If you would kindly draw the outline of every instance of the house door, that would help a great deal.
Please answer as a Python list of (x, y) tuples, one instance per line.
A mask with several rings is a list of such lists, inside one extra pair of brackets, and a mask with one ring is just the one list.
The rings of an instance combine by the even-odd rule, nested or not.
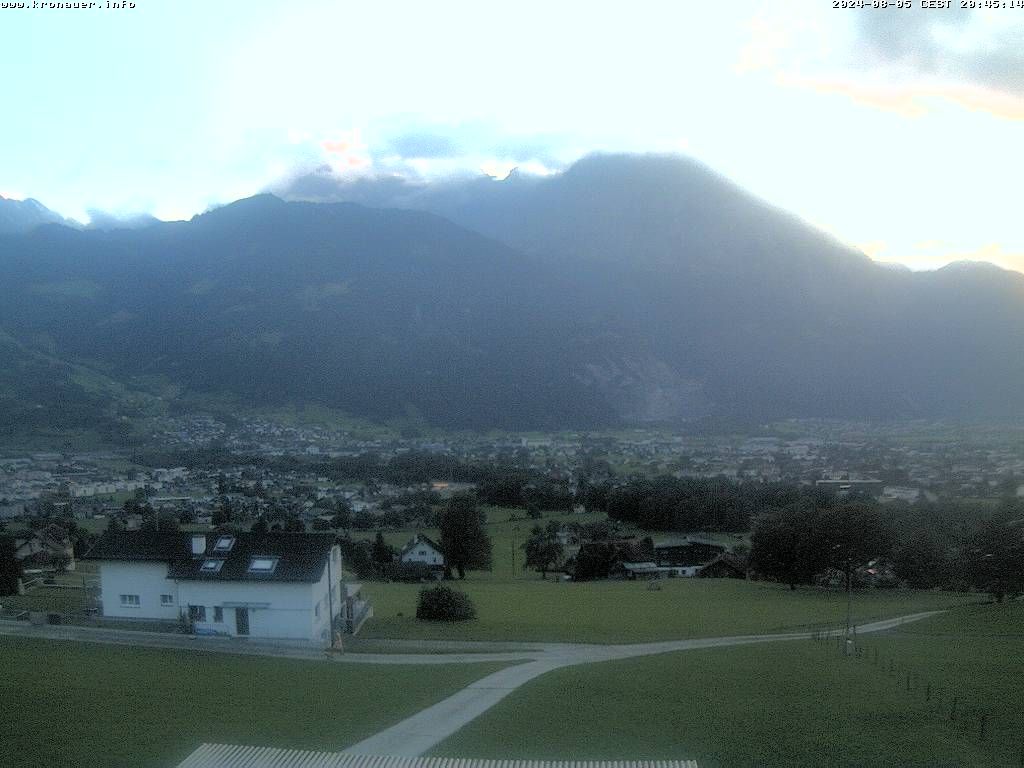
[(247, 608), (235, 608), (236, 617), (236, 634), (240, 636), (245, 636), (249, 635), (249, 616)]

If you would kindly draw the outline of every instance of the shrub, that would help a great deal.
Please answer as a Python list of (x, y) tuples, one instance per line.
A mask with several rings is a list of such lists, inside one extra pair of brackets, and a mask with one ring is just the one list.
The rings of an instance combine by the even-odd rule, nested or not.
[(475, 608), (470, 598), (466, 594), (445, 586), (440, 585), (432, 588), (420, 590), (416, 614), (417, 619), (431, 621), (460, 621), (475, 618), (476, 614)]

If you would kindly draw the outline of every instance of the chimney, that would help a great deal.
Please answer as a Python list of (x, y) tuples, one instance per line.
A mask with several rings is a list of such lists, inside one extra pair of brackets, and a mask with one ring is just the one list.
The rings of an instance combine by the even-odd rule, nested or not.
[(205, 554), (206, 550), (206, 536), (202, 534), (194, 534), (192, 537), (192, 552), (193, 556), (200, 556)]

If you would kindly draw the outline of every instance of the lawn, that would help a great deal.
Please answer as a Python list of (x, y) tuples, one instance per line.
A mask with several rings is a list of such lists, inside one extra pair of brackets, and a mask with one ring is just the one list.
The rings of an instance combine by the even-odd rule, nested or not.
[[(527, 685), (434, 749), (441, 756), (554, 759), (696, 759), (703, 768), (755, 766), (1017, 766), (1021, 760), (1024, 688), (1024, 605), (965, 607), (890, 635), (862, 638), (862, 658), (843, 658), (833, 642), (800, 641), (679, 653), (570, 668), (551, 673)], [(956, 721), (949, 721), (953, 691), (959, 697)], [(980, 738), (980, 713), (989, 714), (985, 739)], [(906, 673), (912, 676), (911, 691), (906, 690)]]
[(15, 755), (20, 768), (132, 766), (138, 768), (175, 765), (203, 741), (338, 751), (438, 701), (495, 669), (500, 665), (381, 666), (270, 659), (180, 651), (139, 649), (7, 638), (0, 638), (3, 673), (0, 677), (0, 762)]
[[(675, 579), (660, 581), (661, 590), (651, 591), (644, 582), (613, 581), (582, 583), (543, 581), (538, 577), (507, 581), (478, 578), (475, 573), (455, 586), (469, 594), (477, 607), (478, 619), (454, 624), (439, 624), (416, 621), (415, 608), (419, 584), (365, 583), (364, 590), (374, 607), (374, 617), (364, 625), (359, 637), (394, 638), (621, 643), (793, 630), (829, 624), (838, 625), (845, 620), (846, 600), (843, 592), (810, 588), (791, 591), (783, 586), (762, 582), (701, 579)], [(952, 593), (876, 590), (853, 593), (853, 619), (857, 623), (977, 601), (979, 596)]]
[[(473, 573), (474, 579), (492, 581), (525, 580), (529, 581), (538, 578), (534, 572), (523, 570), (524, 555), (522, 546), (535, 525), (546, 526), (550, 521), (587, 523), (606, 519), (606, 514), (597, 512), (587, 513), (561, 513), (545, 512), (542, 518), (535, 520), (527, 518), (523, 509), (484, 506), (488, 521), (487, 529), (492, 541), (492, 570)], [(400, 549), (418, 532), (438, 541), (439, 533), (437, 529), (411, 528), (382, 531), (386, 542)], [(351, 532), (355, 539), (373, 539), (377, 535), (375, 530)]]
[[(845, 593), (810, 588), (792, 591), (774, 584), (725, 580), (675, 579), (662, 581), (660, 590), (652, 591), (642, 582), (567, 583), (541, 580), (536, 571), (524, 571), (521, 545), (535, 524), (546, 525), (550, 520), (588, 522), (605, 518), (604, 514), (546, 514), (539, 520), (524, 519), (522, 510), (485, 506), (493, 549), (493, 570), (469, 573), (466, 580), (453, 585), (471, 595), (479, 614), (477, 620), (447, 625), (418, 622), (414, 615), (420, 584), (365, 582), (364, 593), (374, 606), (374, 616), (360, 631), (360, 638), (589, 642), (621, 643), (785, 630), (840, 623), (845, 619)], [(976, 596), (945, 593), (877, 590), (854, 594), (853, 619), (860, 622), (960, 604), (980, 599)], [(404, 545), (418, 530), (384, 531), (385, 540), (397, 547)], [(737, 537), (730, 534), (713, 535), (724, 543), (736, 543)], [(353, 534), (364, 539), (376, 536), (374, 531)], [(434, 529), (421, 530), (434, 539), (439, 534)]]

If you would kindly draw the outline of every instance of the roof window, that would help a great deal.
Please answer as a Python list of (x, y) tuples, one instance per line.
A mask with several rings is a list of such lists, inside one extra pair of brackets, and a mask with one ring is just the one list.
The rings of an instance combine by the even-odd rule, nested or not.
[(278, 557), (253, 557), (250, 562), (248, 571), (251, 573), (272, 573), (275, 569), (278, 561)]

